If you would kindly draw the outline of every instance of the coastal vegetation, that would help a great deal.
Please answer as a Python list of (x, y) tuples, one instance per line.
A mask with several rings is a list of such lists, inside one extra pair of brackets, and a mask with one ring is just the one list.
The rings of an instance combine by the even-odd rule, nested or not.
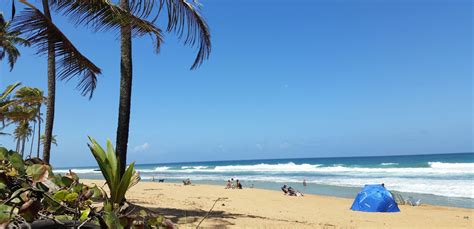
[[(13, 137), (16, 143), (15, 151), (0, 147), (0, 187), (1, 191), (0, 218), (0, 227), (19, 227), (40, 222), (44, 223), (60, 221), (65, 224), (107, 228), (129, 228), (140, 224), (139, 228), (174, 227), (169, 221), (145, 208), (134, 206), (125, 200), (126, 191), (140, 180), (139, 175), (134, 169), (134, 163), (127, 166), (127, 147), (128, 143), (133, 76), (132, 65), (132, 38), (151, 34), (155, 51), (158, 53), (163, 39), (162, 31), (173, 32), (187, 45), (197, 48), (197, 54), (190, 70), (196, 69), (208, 58), (211, 50), (210, 31), (199, 11), (200, 5), (196, 2), (181, 0), (152, 1), (146, 0), (121, 0), (116, 3), (105, 0), (43, 0), (37, 3), (26, 0), (12, 0), (10, 21), (0, 14), (0, 60), (7, 58), (11, 72), (20, 56), (20, 47), (34, 48), (37, 54), (47, 58), (47, 94), (38, 88), (23, 86), (19, 83), (11, 84), (0, 95), (0, 134)], [(108, 192), (97, 186), (90, 187), (80, 183), (79, 178), (71, 171), (64, 175), (54, 174), (50, 164), (52, 144), (57, 145), (56, 137), (53, 133), (56, 101), (56, 80), (68, 81), (75, 78), (78, 82), (76, 87), (84, 97), (91, 99), (96, 88), (99, 76), (102, 71), (95, 63), (86, 57), (54, 22), (52, 16), (54, 12), (70, 19), (73, 24), (85, 26), (93, 31), (119, 31), (121, 48), (120, 90), (116, 150), (108, 140), (105, 151), (92, 137), (89, 147), (97, 162), (106, 181)], [(163, 15), (168, 21), (165, 29), (157, 28), (157, 19)], [(138, 212), (126, 211), (131, 206), (135, 209), (142, 209)], [(100, 200), (102, 205), (98, 208), (94, 202)], [(23, 7), (16, 13), (18, 2)], [(43, 154), (40, 160), (40, 150), (43, 146)], [(44, 108), (46, 114), (43, 120)]]
[[(12, 11), (13, 23), (3, 20), (5, 30), (12, 30), (12, 34), (16, 37), (23, 33), (26, 37), (7, 46), (5, 42), (1, 43), (2, 50), (14, 50), (7, 53), (15, 60), (20, 55), (14, 44), (21, 45), (31, 45), (36, 48), (38, 54), (47, 55), (47, 85), (45, 137), (43, 152), (43, 159), (46, 163), (50, 162), (51, 145), (53, 134), (55, 103), (56, 79), (68, 81), (73, 78), (79, 78), (78, 88), (82, 95), (87, 95), (91, 98), (96, 87), (97, 77), (101, 73), (101, 69), (81, 53), (68, 38), (53, 22), (51, 15), (51, 10), (69, 18), (77, 25), (83, 25), (95, 31), (119, 30), (121, 39), (121, 69), (119, 106), (116, 145), (117, 149), (117, 155), (121, 160), (120, 168), (121, 174), (125, 172), (129, 131), (133, 76), (132, 65), (132, 37), (151, 35), (155, 51), (159, 51), (162, 41), (162, 30), (155, 25), (158, 18), (163, 14), (161, 9), (166, 9), (167, 26), (165, 30), (169, 32), (175, 32), (179, 38), (183, 40), (184, 44), (197, 47), (197, 55), (190, 69), (196, 69), (202, 62), (208, 58), (211, 51), (210, 31), (204, 19), (199, 12), (199, 3), (180, 0), (155, 1), (141, 0), (136, 1), (120, 0), (118, 4), (109, 1), (101, 0), (41, 0), (42, 10), (26, 0), (16, 0), (26, 7), (15, 18), (15, 0), (13, 0)], [(12, 29), (9, 24), (13, 24)]]
[(139, 213), (132, 213), (137, 207), (125, 201), (125, 193), (139, 181), (139, 175), (134, 169), (133, 163), (128, 167), (124, 176), (120, 178), (119, 164), (112, 145), (108, 140), (106, 152), (94, 139), (90, 138), (91, 142), (90, 149), (97, 161), (101, 171), (105, 178), (110, 195), (101, 187), (82, 184), (76, 174), (70, 171), (64, 175), (54, 174), (51, 166), (36, 158), (23, 160), (21, 155), (17, 152), (0, 147), (0, 228), (23, 228), (27, 227), (38, 228), (52, 227), (59, 228), (152, 228), (174, 228), (173, 224), (160, 215), (144, 208), (140, 208)]

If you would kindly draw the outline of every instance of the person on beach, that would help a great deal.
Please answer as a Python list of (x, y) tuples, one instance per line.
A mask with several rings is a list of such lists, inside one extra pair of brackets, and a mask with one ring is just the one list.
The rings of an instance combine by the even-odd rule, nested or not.
[(303, 193), (299, 192), (299, 191), (292, 188), (293, 187), (288, 187), (288, 195), (291, 196), (299, 196), (297, 197), (302, 196), (304, 196)]
[(242, 185), (239, 180), (236, 180), (236, 185), (237, 189), (242, 189)]
[(284, 195), (287, 195), (289, 191), (287, 185), (286, 184), (282, 186), (281, 189), (284, 193)]
[(234, 189), (235, 189), (236, 186), (234, 182), (234, 178), (231, 178), (231, 184), (232, 182), (231, 188)]
[(306, 187), (307, 185), (307, 183), (305, 179), (303, 181), (303, 186)]
[(186, 185), (191, 185), (191, 181), (188, 177), (186, 180), (183, 180), (183, 184)]
[(226, 185), (225, 189), (229, 189), (232, 188), (232, 184), (230, 180), (228, 180)]

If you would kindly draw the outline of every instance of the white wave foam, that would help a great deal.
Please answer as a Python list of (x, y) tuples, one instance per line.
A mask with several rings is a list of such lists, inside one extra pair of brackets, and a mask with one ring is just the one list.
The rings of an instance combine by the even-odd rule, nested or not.
[[(72, 172), (79, 174), (94, 174), (101, 173), (101, 171), (97, 169), (71, 169)], [(64, 174), (69, 172), (69, 169), (56, 169), (52, 171), (55, 173)]]
[(385, 166), (394, 165), (398, 165), (398, 163), (382, 163), (379, 165)]
[(195, 169), (197, 170), (202, 169), (206, 169), (209, 167), (207, 166), (182, 166), (181, 169)]
[(147, 172), (151, 173), (155, 172), (170, 173), (229, 173), (237, 174), (242, 173), (260, 173), (264, 174), (293, 173), (305, 173), (317, 175), (323, 175), (356, 176), (383, 176), (394, 177), (405, 176), (409, 177), (430, 176), (428, 177), (444, 176), (444, 177), (453, 175), (460, 176), (466, 176), (474, 175), (474, 163), (452, 163), (430, 162), (430, 167), (393, 168), (387, 167), (372, 168), (364, 167), (349, 167), (340, 165), (334, 166), (324, 167), (319, 164), (296, 164), (291, 162), (283, 164), (269, 164), (237, 165), (217, 166), (213, 168), (208, 166), (182, 166), (181, 169), (174, 169), (164, 166), (153, 169), (137, 169), (141, 172)]
[(473, 171), (474, 169), (474, 163), (453, 163), (435, 162), (428, 162), (431, 168), (444, 169), (453, 169), (464, 170), (468, 170)]
[(157, 167), (153, 169), (141, 169), (137, 168), (136, 170), (142, 173), (146, 173), (161, 172), (166, 171), (170, 169), (170, 167), (164, 166), (159, 166), (161, 167)]
[(366, 184), (377, 184), (384, 183), (388, 189), (396, 191), (426, 194), (430, 194), (451, 197), (461, 197), (474, 198), (474, 190), (471, 188), (474, 184), (473, 180), (459, 180), (439, 179), (435, 180), (431, 179), (403, 178), (388, 178), (354, 178), (349, 179), (345, 178), (341, 179), (332, 179), (334, 178), (316, 180), (316, 183), (339, 186), (357, 187), (361, 187)]
[(292, 162), (284, 164), (268, 164), (244, 165), (236, 165), (220, 166), (216, 166), (213, 171), (222, 172), (241, 172), (245, 171), (245, 172), (249, 171), (264, 172), (309, 172), (316, 171), (320, 164), (296, 164)]

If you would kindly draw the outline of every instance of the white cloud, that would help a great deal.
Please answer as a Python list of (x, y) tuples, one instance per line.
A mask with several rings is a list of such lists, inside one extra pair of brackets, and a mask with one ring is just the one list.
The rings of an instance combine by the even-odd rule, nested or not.
[(136, 152), (142, 152), (147, 150), (148, 148), (149, 150), (150, 144), (146, 142), (141, 145), (136, 146), (132, 149)]

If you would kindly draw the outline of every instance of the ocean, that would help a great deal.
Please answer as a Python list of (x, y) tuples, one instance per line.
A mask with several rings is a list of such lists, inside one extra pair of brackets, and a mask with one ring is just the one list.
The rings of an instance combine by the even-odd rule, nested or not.
[[(406, 198), (411, 197), (427, 204), (450, 206), (469, 208), (474, 208), (474, 153), (457, 153), (451, 154), (392, 156), (319, 158), (302, 158), (228, 161), (194, 162), (136, 165), (136, 170), (140, 172), (143, 181), (149, 181), (153, 179), (165, 179), (165, 182), (181, 182), (181, 180), (189, 178), (195, 183), (225, 185), (226, 181), (232, 178), (240, 180), (245, 188), (250, 187), (277, 190), (284, 184), (291, 186), (305, 193), (353, 198), (365, 184), (379, 184), (384, 183), (387, 189), (399, 192)], [(71, 169), (83, 178), (102, 178), (98, 167), (56, 168), (55, 173), (64, 173)], [(302, 185), (303, 180), (307, 181), (307, 186)]]

